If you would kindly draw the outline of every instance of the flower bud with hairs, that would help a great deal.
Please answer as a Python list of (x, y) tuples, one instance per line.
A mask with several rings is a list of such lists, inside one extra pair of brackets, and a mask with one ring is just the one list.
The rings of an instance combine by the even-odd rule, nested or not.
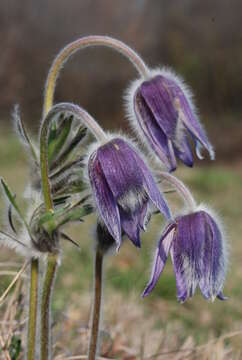
[(146, 218), (149, 205), (153, 204), (168, 220), (171, 215), (167, 204), (158, 188), (154, 179), (146, 164), (138, 154), (133, 146), (123, 139), (118, 137), (112, 139), (99, 147), (90, 156), (88, 160), (88, 170), (90, 182), (95, 202), (100, 216), (108, 230), (115, 240), (117, 244), (117, 248), (121, 247), (122, 237), (121, 238), (122, 229), (135, 246), (140, 247), (140, 230), (145, 228)]
[(128, 92), (127, 98), (128, 102), (127, 106), (129, 117), (135, 130), (141, 134), (141, 138), (146, 140), (148, 144), (169, 171), (173, 171), (177, 168), (176, 159), (177, 156), (186, 166), (193, 166), (193, 159), (191, 147), (188, 138), (188, 134), (196, 145), (196, 151), (197, 155), (201, 160), (202, 156), (200, 150), (202, 146), (209, 152), (211, 159), (214, 159), (214, 152), (212, 146), (208, 140), (205, 132), (198, 119), (190, 91), (181, 79), (171, 71), (166, 69), (162, 69), (155, 71), (150, 71), (150, 78), (147, 80), (140, 79), (133, 83)]
[(223, 294), (223, 289), (227, 267), (227, 250), (226, 239), (223, 228), (219, 219), (212, 211), (203, 205), (197, 206), (190, 192), (182, 182), (170, 174), (164, 173), (160, 173), (161, 176), (172, 184), (184, 199), (187, 205), (186, 209), (180, 214), (175, 216), (174, 220), (169, 222), (162, 233), (155, 254), (153, 268), (149, 282), (143, 293), (143, 297), (149, 295), (154, 288), (163, 270), (170, 252), (176, 279), (178, 301), (183, 302), (194, 295), (197, 286), (199, 286), (202, 293), (205, 298), (214, 300), (217, 296), (221, 301), (226, 299)]

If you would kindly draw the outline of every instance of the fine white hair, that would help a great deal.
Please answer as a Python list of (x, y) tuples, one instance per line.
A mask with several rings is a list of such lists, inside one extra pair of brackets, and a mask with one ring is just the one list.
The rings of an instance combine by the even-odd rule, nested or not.
[[(137, 117), (135, 113), (135, 108), (134, 104), (137, 91), (141, 85), (145, 81), (142, 77), (131, 82), (128, 88), (125, 93), (124, 98), (124, 103), (126, 111), (126, 116), (128, 120), (134, 133), (149, 152), (156, 163), (158, 162), (160, 166), (160, 160), (156, 154), (152, 149), (147, 139), (138, 123)], [(194, 97), (192, 92), (190, 88), (179, 75), (178, 75), (171, 69), (167, 67), (159, 67), (154, 69), (150, 69), (150, 75), (148, 81), (156, 76), (160, 75), (172, 81), (174, 81), (181, 90), (188, 102), (190, 108), (200, 125), (205, 134), (205, 130), (199, 120), (198, 112), (196, 107), (194, 103)], [(185, 127), (181, 120), (178, 119), (178, 125), (176, 129), (176, 137), (177, 141), (174, 141), (179, 149), (179, 138), (185, 136), (183, 135)], [(199, 140), (196, 148), (198, 157), (202, 158), (200, 151), (199, 145)], [(211, 146), (209, 153), (214, 158), (214, 152)]]
[(203, 203), (202, 202), (199, 206), (198, 204), (196, 211), (203, 211), (209, 214), (215, 222), (217, 225), (221, 233), (222, 237), (223, 252), (224, 256), (225, 266), (225, 273), (226, 273), (228, 269), (229, 263), (228, 258), (229, 260), (229, 244), (226, 226), (222, 220), (222, 218), (219, 214), (218, 211), (215, 210), (209, 206)]
[[(113, 133), (107, 132), (107, 142), (111, 141), (114, 139), (121, 139), (129, 144), (134, 150), (141, 158), (145, 164), (152, 174), (155, 180), (155, 174), (149, 166), (149, 162), (147, 158), (138, 145), (136, 140), (128, 137), (121, 132), (111, 132)], [(136, 208), (137, 202), (142, 203), (147, 195), (141, 192), (141, 193), (133, 191), (129, 191), (129, 192), (119, 199), (119, 204), (124, 208), (132, 208), (130, 209)], [(97, 140), (90, 144), (87, 150), (86, 155), (84, 160), (85, 164), (84, 169), (84, 181), (90, 189), (90, 182), (88, 174), (88, 162), (91, 156), (96, 152), (98, 148), (105, 145)], [(96, 207), (96, 202), (93, 196), (92, 198), (92, 204), (95, 209)], [(147, 217), (149, 217), (150, 210), (150, 206), (148, 206), (147, 213)], [(102, 221), (99, 214), (99, 221)]]
[[(205, 204), (201, 203), (203, 204), (198, 205), (194, 211), (196, 213), (202, 211), (208, 214), (213, 219), (221, 233), (221, 237), (222, 255), (220, 258), (220, 269), (215, 286), (212, 287), (215, 288), (215, 294), (211, 294), (212, 302), (216, 297), (217, 293), (222, 292), (223, 288), (224, 281), (227, 273), (228, 267), (228, 263), (229, 251), (228, 246), (227, 235), (225, 230), (224, 225), (218, 213)], [(189, 273), (190, 270), (189, 265), (189, 260), (184, 257), (183, 262), (183, 266), (186, 277), (184, 278), (188, 279), (188, 282), (192, 287), (194, 290), (197, 283), (197, 279), (193, 277), (193, 272)], [(178, 215), (184, 216), (189, 214), (186, 209)]]

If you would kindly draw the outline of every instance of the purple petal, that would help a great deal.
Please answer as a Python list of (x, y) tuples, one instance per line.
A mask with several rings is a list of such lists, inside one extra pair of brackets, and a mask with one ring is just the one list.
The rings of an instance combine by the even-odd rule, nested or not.
[(157, 155), (167, 168), (170, 171), (174, 171), (176, 168), (176, 161), (173, 155), (173, 150), (169, 145), (168, 138), (163, 131), (156, 120), (144, 101), (141, 97), (140, 91), (138, 90), (135, 95), (134, 104), (134, 109), (136, 114), (137, 120), (147, 139), (150, 145)]
[[(161, 160), (167, 167), (169, 171), (175, 170), (176, 164), (174, 153), (188, 166), (193, 166), (193, 161), (192, 154), (189, 143), (184, 138), (179, 136), (179, 124), (182, 124), (184, 128), (190, 133), (195, 141), (197, 155), (201, 159), (200, 146), (205, 147), (209, 152), (211, 159), (214, 159), (214, 151), (197, 117), (190, 99), (177, 80), (169, 76), (159, 75), (148, 81), (143, 82), (136, 92), (134, 99), (134, 108), (137, 118), (139, 124), (152, 148)], [(173, 143), (169, 145), (168, 139)]]
[[(204, 130), (203, 129), (195, 115), (192, 111), (188, 103), (188, 102), (184, 96), (179, 97), (180, 102), (181, 110), (179, 114), (179, 119), (183, 122), (185, 126), (194, 137), (206, 148), (209, 153), (211, 159), (214, 160), (214, 153), (213, 148), (209, 141), (208, 140)], [(196, 147), (197, 149), (197, 144)]]
[(193, 165), (193, 157), (191, 147), (185, 135), (179, 139), (179, 144), (174, 144), (174, 150), (177, 157), (186, 165), (190, 167), (194, 166)]
[(142, 159), (136, 154), (135, 155), (136, 161), (143, 174), (144, 180), (144, 187), (146, 191), (146, 192), (153, 203), (167, 219), (171, 219), (171, 214), (168, 206), (166, 202), (158, 188), (156, 183), (150, 171), (146, 166)]
[(174, 99), (170, 87), (170, 83), (164, 76), (158, 75), (150, 80), (143, 82), (140, 88), (140, 93), (160, 127), (163, 131), (166, 136), (170, 138), (174, 137), (178, 115), (178, 113), (173, 103)]
[(201, 213), (190, 214), (179, 218), (177, 218), (177, 229), (175, 234), (171, 253), (176, 279), (178, 300), (183, 302), (189, 297), (193, 296), (197, 285), (202, 275), (202, 268), (201, 259), (203, 252), (203, 247), (205, 234), (203, 217)]
[(125, 195), (130, 190), (139, 191), (137, 190), (142, 189), (143, 183), (143, 178), (142, 173), (139, 168), (137, 164), (133, 155), (135, 151), (124, 140), (120, 139), (114, 139), (107, 143), (98, 149), (97, 155), (103, 172), (115, 199), (117, 200)]
[(206, 229), (204, 249), (202, 265), (203, 265), (202, 272), (203, 270), (203, 275), (199, 283), (202, 294), (207, 298), (213, 298), (221, 294), (221, 289), (223, 288), (223, 284), (225, 276), (225, 261), (223, 248), (222, 237), (221, 233), (217, 225), (209, 214), (202, 212), (204, 217), (204, 226)]
[(168, 256), (172, 243), (173, 237), (175, 230), (176, 224), (172, 223), (167, 226), (158, 244), (158, 247), (155, 253), (155, 258), (151, 275), (150, 280), (144, 291), (142, 295), (142, 297), (148, 296), (155, 286), (163, 270), (167, 260)]
[(120, 247), (121, 241), (121, 229), (120, 218), (119, 214), (118, 207), (107, 183), (95, 153), (91, 156), (89, 160), (88, 167), (89, 176), (94, 195), (99, 212), (108, 230), (115, 240)]
[[(98, 152), (100, 163), (110, 188), (115, 198), (116, 199), (121, 198), (125, 195), (129, 195), (128, 191), (131, 190), (135, 193), (137, 200), (136, 207), (140, 205), (140, 201), (138, 201), (139, 195), (145, 197), (145, 192), (154, 204), (164, 215), (167, 219), (171, 218), (169, 207), (160, 192), (150, 171), (144, 162), (132, 147), (123, 140), (121, 139), (115, 139), (103, 146), (101, 151)], [(143, 198), (142, 204), (146, 201)]]
[(175, 155), (173, 142), (169, 139), (168, 140), (168, 146), (170, 157), (171, 168), (170, 168), (169, 172), (172, 172), (176, 170), (176, 159)]
[(140, 234), (140, 228), (139, 224), (140, 220), (140, 215), (138, 212), (134, 213), (129, 213), (125, 212), (121, 207), (120, 209), (121, 225), (123, 230), (136, 247), (140, 248), (141, 247)]
[(173, 104), (176, 108), (179, 114), (179, 120), (181, 120), (189, 131), (194, 135), (205, 148), (209, 151), (211, 159), (215, 158), (212, 146), (208, 140), (207, 136), (200, 123), (196, 115), (192, 105), (187, 97), (185, 93), (182, 89), (177, 83), (174, 79), (166, 78), (166, 85), (171, 95), (170, 95), (173, 99)]
[(217, 297), (219, 300), (224, 301), (228, 300), (228, 297), (224, 296), (222, 292), (219, 292), (217, 295)]
[(140, 228), (144, 231), (146, 231), (146, 227), (150, 219), (150, 217), (148, 211), (148, 202), (149, 204), (148, 200), (143, 206), (143, 208), (142, 208), (140, 213), (139, 224)]

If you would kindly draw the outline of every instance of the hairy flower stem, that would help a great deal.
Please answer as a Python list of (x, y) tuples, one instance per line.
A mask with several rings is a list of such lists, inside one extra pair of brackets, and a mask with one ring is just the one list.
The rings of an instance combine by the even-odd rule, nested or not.
[[(67, 111), (79, 118), (92, 132), (98, 140), (102, 143), (107, 140), (106, 134), (90, 115), (80, 108), (71, 104), (62, 104), (52, 107), (56, 82), (61, 69), (70, 56), (79, 50), (91, 46), (102, 46), (109, 47), (119, 52), (127, 58), (135, 67), (143, 78), (148, 79), (150, 72), (146, 65), (136, 52), (120, 41), (104, 36), (89, 36), (78, 39), (66, 46), (56, 57), (50, 69), (47, 79), (45, 88), (43, 114), (43, 122), (41, 127), (40, 146), (40, 160), (42, 184), (42, 188), (46, 209), (46, 211), (53, 212), (53, 203), (49, 179), (48, 158), (48, 135), (49, 127), (54, 115), (61, 111)], [(53, 281), (49, 275), (52, 268), (54, 279), (54, 274), (57, 268), (57, 260), (51, 255), (49, 255), (46, 273), (43, 286), (45, 290), (42, 295), (41, 316), (41, 354), (48, 354), (48, 347), (50, 342), (48, 341), (49, 331), (45, 334), (46, 314), (50, 312), (51, 286)], [(100, 308), (101, 294), (102, 255), (98, 252), (96, 256), (96, 268), (99, 268), (100, 275), (99, 292), (98, 289), (98, 276), (96, 282), (95, 303), (99, 312), (94, 311), (93, 319), (94, 324), (92, 340), (90, 348), (90, 358), (94, 360), (96, 350)], [(42, 356), (42, 360), (47, 358)]]
[(42, 291), (41, 314), (41, 332), (40, 347), (41, 345), (40, 354), (40, 360), (49, 360), (52, 358), (51, 355), (51, 320), (50, 311), (52, 292), (58, 266), (58, 254), (48, 254), (48, 261), (45, 274)]
[(37, 320), (38, 298), (38, 281), (39, 267), (39, 263), (38, 259), (32, 259), (31, 262), (31, 276), (30, 283), (29, 306), (28, 328), (27, 351), (27, 360), (33, 360), (35, 359), (36, 347), (36, 332)]
[(97, 351), (98, 343), (99, 328), (100, 320), (101, 309), (102, 287), (103, 264), (103, 254), (97, 246), (97, 249), (95, 255), (94, 279), (94, 302), (92, 312), (92, 324), (90, 341), (88, 359), (91, 360), (95, 360)]
[[(76, 105), (65, 103), (54, 105), (45, 117), (44, 117), (41, 128), (40, 139), (40, 161), (42, 185), (42, 189), (45, 203), (46, 211), (54, 212), (54, 208), (49, 178), (48, 153), (48, 134), (51, 122), (59, 112), (68, 112), (74, 115), (76, 119), (78, 119), (83, 122), (94, 134), (100, 142), (105, 142), (107, 139), (106, 135), (99, 125), (96, 122), (89, 114)], [(43, 288), (41, 308), (41, 360), (47, 360), (50, 352), (50, 328), (49, 330), (48, 325), (50, 310), (51, 293), (55, 272), (57, 269), (57, 258), (51, 254), (48, 254), (47, 268), (43, 284)], [(53, 279), (51, 276), (52, 273)]]
[(141, 76), (146, 79), (149, 77), (149, 70), (146, 65), (136, 52), (122, 42), (116, 39), (111, 38), (106, 36), (88, 36), (80, 38), (64, 47), (54, 60), (50, 69), (47, 79), (45, 88), (44, 105), (44, 115), (46, 115), (53, 103), (53, 98), (57, 79), (61, 69), (70, 56), (79, 50), (87, 47), (94, 46), (100, 46), (109, 47), (117, 51), (126, 57), (135, 67), (138, 71)]
[(188, 188), (184, 185), (182, 181), (181, 181), (177, 178), (169, 173), (165, 172), (158, 172), (157, 174), (159, 175), (173, 185), (177, 191), (182, 197), (192, 212), (193, 211), (196, 209), (196, 203), (191, 193)]

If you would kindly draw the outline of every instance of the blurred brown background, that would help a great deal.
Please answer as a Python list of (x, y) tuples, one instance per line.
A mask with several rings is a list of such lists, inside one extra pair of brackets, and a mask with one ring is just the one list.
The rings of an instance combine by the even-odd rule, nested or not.
[[(151, 297), (142, 300), (140, 296), (149, 277), (152, 254), (163, 227), (160, 217), (154, 217), (149, 225), (148, 231), (142, 235), (142, 248), (139, 252), (127, 240), (117, 256), (110, 256), (105, 265), (105, 296), (103, 330), (104, 345), (111, 349), (105, 357), (124, 359), (217, 359), (222, 360), (241, 359), (242, 323), (242, 246), (240, 235), (242, 231), (242, 168), (241, 164), (242, 134), (242, 0), (11, 0), (0, 0), (0, 164), (0, 172), (20, 201), (29, 177), (28, 164), (23, 150), (10, 126), (11, 111), (15, 103), (20, 103), (24, 120), (37, 135), (42, 109), (44, 84), (49, 67), (56, 53), (69, 42), (87, 34), (105, 34), (121, 39), (139, 52), (149, 66), (168, 65), (183, 76), (188, 84), (193, 88), (201, 119), (216, 150), (216, 162), (196, 160), (195, 167), (191, 170), (180, 164), (176, 174), (191, 188), (198, 203), (205, 202), (218, 211), (227, 229), (230, 252), (228, 277), (223, 291), (230, 299), (226, 302), (205, 302), (198, 290), (196, 297), (182, 305), (177, 302), (175, 280), (170, 259)], [(86, 50), (74, 56), (63, 71), (57, 87), (56, 101), (73, 101), (83, 106), (106, 128), (128, 128), (128, 122), (124, 121), (123, 94), (129, 83), (137, 74), (128, 61), (109, 49), (97, 48)], [(68, 244), (62, 244), (63, 253), (62, 264), (58, 272), (53, 304), (55, 351), (58, 356), (64, 351), (70, 356), (80, 354), (80, 342), (83, 355), (87, 346), (87, 327), (90, 312), (93, 271), (93, 229), (97, 217), (93, 216), (86, 219), (84, 224), (71, 225), (66, 231), (82, 246), (80, 253)], [(0, 296), (12, 281), (13, 272), (21, 266), (23, 259), (10, 250), (0, 249)], [(175, 194), (169, 193), (167, 199), (176, 212), (181, 204)], [(0, 229), (5, 221), (4, 202), (0, 191)], [(4, 309), (4, 305), (0, 309), (0, 319), (5, 319)], [(22, 334), (13, 333), (19, 340)], [(4, 327), (0, 323), (0, 336)], [(156, 353), (164, 353), (159, 358)], [(19, 324), (19, 311), (16, 316)], [(129, 354), (141, 354), (136, 357)]]
[[(173, 67), (193, 88), (202, 120), (206, 125), (210, 138), (215, 144), (218, 161), (239, 160), (242, 148), (242, 28), (242, 0), (149, 0), (125, 0), (119, 1), (107, 0), (69, 1), (59, 0), (2, 0), (0, 4), (0, 42), (1, 46), (0, 67), (0, 121), (5, 124), (9, 123), (10, 115), (13, 104), (20, 103), (24, 120), (30, 123), (34, 131), (38, 129), (41, 113), (43, 88), (48, 69), (56, 53), (67, 43), (81, 36), (89, 34), (104, 34), (116, 37), (126, 42), (140, 53), (149, 66), (166, 65)], [(135, 71), (126, 60), (108, 49), (87, 49), (72, 59), (63, 73), (57, 87), (56, 100), (68, 100), (81, 104), (106, 127), (127, 127), (127, 123), (123, 121), (122, 95), (130, 80), (136, 76)]]

